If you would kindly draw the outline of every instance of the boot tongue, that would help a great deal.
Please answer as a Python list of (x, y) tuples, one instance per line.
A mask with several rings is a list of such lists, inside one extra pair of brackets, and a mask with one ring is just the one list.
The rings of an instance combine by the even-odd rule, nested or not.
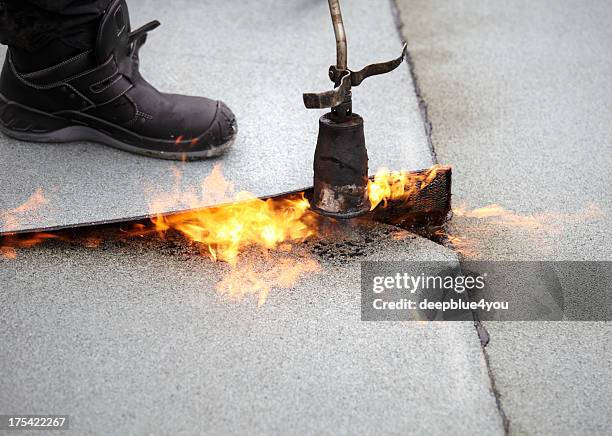
[[(107, 60), (111, 54), (115, 53), (116, 57), (120, 59), (121, 55), (125, 56), (129, 42), (130, 24), (127, 5), (125, 0), (113, 0), (102, 17), (96, 40), (96, 58), (98, 63), (101, 64)], [(123, 48), (123, 53), (117, 53)]]

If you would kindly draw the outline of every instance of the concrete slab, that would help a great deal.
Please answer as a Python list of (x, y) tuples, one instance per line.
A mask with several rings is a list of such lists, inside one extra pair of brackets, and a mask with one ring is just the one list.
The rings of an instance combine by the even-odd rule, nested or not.
[(610, 44), (612, 29), (607, 24), (612, 17), (612, 9), (608, 1), (568, 2), (562, 6), (553, 1), (486, 2), (467, 0), (457, 2), (401, 0), (403, 28), (415, 66), (415, 73), (433, 125), (432, 140), (441, 162), (453, 165), (454, 196), (455, 204), (474, 208), (496, 203), (513, 212), (523, 215), (550, 214), (552, 219), (575, 216), (591, 205), (602, 211), (595, 225), (580, 225), (579, 219), (567, 224), (573, 228), (552, 244), (560, 247), (552, 258), (559, 258), (565, 253), (577, 252), (576, 247), (583, 247), (584, 251), (597, 250), (597, 260), (610, 253), (608, 244), (583, 244), (586, 239), (603, 241), (609, 232), (612, 198), (607, 193), (612, 174), (612, 128), (608, 98), (612, 93)]
[(336, 228), (332, 234), (297, 247), (292, 253), (275, 252), (267, 260), (257, 253), (247, 256), (258, 268), (286, 256), (300, 261), (308, 256), (321, 264), (320, 272), (303, 277), (293, 288), (271, 292), (265, 305), (258, 307), (253, 297), (233, 302), (216, 295), (215, 284), (228, 268), (211, 262), (183, 243), (147, 239), (104, 243), (98, 249), (55, 243), (20, 252), (15, 260), (0, 259), (0, 281), (5, 285), (0, 297), (0, 339), (4, 345), (0, 366), (0, 411), (69, 414), (71, 430), (79, 434), (402, 434), (504, 434), (478, 339), (471, 322), (441, 323), (361, 322), (360, 317), (360, 260), (433, 260), (458, 261), (454, 253), (429, 241), (384, 225)]
[(500, 322), (485, 324), (491, 336), (491, 342), (487, 348), (488, 359), (497, 389), (501, 395), (501, 401), (510, 423), (510, 434), (544, 434), (567, 435), (584, 434), (607, 435), (612, 427), (612, 419), (609, 413), (603, 413), (610, 407), (606, 405), (612, 395), (612, 361), (610, 357), (612, 326), (609, 322), (541, 323), (512, 323)]
[[(22, 211), (16, 219), (0, 221), (0, 232), (71, 225), (140, 216), (148, 213), (149, 192), (171, 190), (174, 183), (173, 167), (178, 167), (183, 176), (183, 189), (199, 186), (215, 164), (221, 164), (224, 175), (239, 189), (265, 196), (303, 189), (311, 185), (313, 157), (319, 118), (323, 111), (305, 110), (301, 93), (331, 90), (326, 70), (335, 60), (334, 38), (326, 2), (300, 0), (282, 1), (193, 1), (131, 0), (129, 4), (134, 26), (152, 19), (161, 19), (162, 27), (151, 33), (142, 53), (141, 68), (144, 76), (163, 91), (197, 94), (223, 99), (235, 110), (239, 123), (239, 138), (233, 150), (223, 159), (201, 163), (178, 164), (137, 156), (91, 143), (62, 144), (31, 144), (0, 137), (0, 185), (0, 210), (6, 212), (19, 206), (40, 188), (47, 202), (32, 210)], [(389, 75), (373, 79), (354, 92), (355, 110), (365, 117), (372, 173), (381, 165), (397, 169), (419, 169), (431, 166), (432, 161), (408, 69), (404, 67)], [(343, 7), (348, 34), (350, 65), (354, 68), (398, 56), (402, 48), (388, 0), (355, 0)]]
[[(449, 231), (462, 239), (460, 246), (466, 259), (505, 260), (611, 260), (612, 248), (607, 239), (611, 229), (612, 200), (608, 194), (612, 171), (612, 109), (608, 103), (612, 90), (612, 49), (609, 43), (612, 38), (610, 2), (602, 1), (582, 2), (522, 1), (507, 2), (398, 0), (420, 93), (427, 105), (435, 150), (442, 163), (453, 164), (453, 191), (455, 205), (464, 204), (468, 210), (497, 203), (507, 210), (501, 216), (477, 217), (468, 215), (454, 217)], [(510, 434), (605, 434), (612, 424), (606, 400), (610, 394), (609, 325), (605, 323), (486, 323), (492, 340), (487, 348), (490, 365), (510, 427)]]

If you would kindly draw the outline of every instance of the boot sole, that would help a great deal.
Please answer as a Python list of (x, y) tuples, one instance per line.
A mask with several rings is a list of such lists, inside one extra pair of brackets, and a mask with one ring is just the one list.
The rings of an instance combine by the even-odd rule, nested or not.
[[(118, 149), (145, 156), (171, 160), (192, 161), (213, 158), (223, 155), (234, 143), (236, 134), (223, 144), (199, 151), (188, 151), (174, 152), (157, 150), (141, 147), (121, 141), (97, 129), (84, 125), (72, 125), (69, 120), (22, 105), (16, 102), (9, 101), (0, 93), (0, 131), (9, 137), (23, 141), (45, 143), (63, 143), (85, 141), (99, 143)], [(175, 144), (171, 141), (164, 141), (169, 145)]]

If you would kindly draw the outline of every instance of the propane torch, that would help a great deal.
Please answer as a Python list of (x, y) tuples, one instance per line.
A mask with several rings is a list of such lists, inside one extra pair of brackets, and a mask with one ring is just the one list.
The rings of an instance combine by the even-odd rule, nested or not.
[(314, 160), (314, 188), (311, 208), (316, 212), (322, 215), (338, 218), (352, 218), (367, 213), (370, 209), (367, 187), (368, 183), (368, 158), (365, 140), (363, 118), (352, 111), (352, 88), (360, 85), (366, 78), (391, 72), (401, 64), (406, 54), (407, 46), (404, 45), (401, 56), (391, 61), (369, 65), (357, 72), (348, 69), (346, 35), (339, 0), (328, 0), (336, 40), (337, 62), (329, 68), (329, 77), (334, 84), (334, 90), (320, 93), (307, 93), (302, 96), (307, 109), (316, 109), (331, 108), (330, 112), (322, 116), (319, 121), (319, 131)]

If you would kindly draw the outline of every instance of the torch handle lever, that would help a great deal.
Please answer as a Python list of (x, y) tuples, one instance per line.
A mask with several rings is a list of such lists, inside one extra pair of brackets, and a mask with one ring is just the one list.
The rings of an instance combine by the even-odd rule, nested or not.
[[(407, 44), (404, 44), (401, 55), (397, 58), (387, 62), (371, 64), (356, 72), (350, 70), (351, 82), (351, 87), (357, 87), (366, 79), (372, 76), (386, 74), (396, 69), (403, 61), (407, 52)], [(337, 78), (341, 77), (342, 71), (337, 69), (335, 66), (331, 66), (329, 74), (332, 81), (337, 82)]]
[(338, 87), (332, 90), (320, 93), (303, 93), (303, 100), (306, 108), (311, 109), (319, 109), (336, 107), (342, 104), (350, 94), (351, 82), (350, 74), (346, 74), (342, 78)]
[(404, 44), (402, 54), (397, 58), (387, 62), (372, 64), (365, 67), (356, 73), (350, 70), (340, 70), (335, 66), (331, 66), (329, 70), (329, 78), (336, 84), (336, 88), (330, 91), (319, 93), (307, 93), (303, 94), (304, 103), (307, 109), (320, 109), (337, 107), (350, 98), (351, 92), (351, 88), (359, 86), (366, 78), (377, 75), (386, 74), (396, 69), (403, 61), (407, 52), (407, 44)]

